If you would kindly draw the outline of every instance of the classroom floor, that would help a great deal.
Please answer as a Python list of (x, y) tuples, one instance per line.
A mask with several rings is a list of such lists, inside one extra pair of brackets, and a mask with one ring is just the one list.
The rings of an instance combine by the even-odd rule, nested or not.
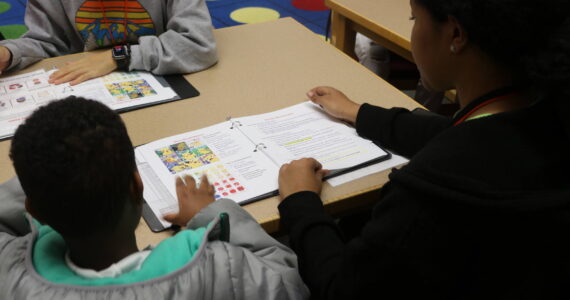
[[(323, 5), (324, 0), (206, 0), (212, 19), (213, 24), (215, 28), (220, 28), (237, 25), (263, 22), (285, 17), (291, 17), (295, 19), (317, 34), (324, 36), (325, 35), (329, 12), (328, 8)], [(16, 38), (22, 35), (27, 30), (24, 24), (25, 7), (27, 0), (0, 0), (0, 31), (7, 39)]]

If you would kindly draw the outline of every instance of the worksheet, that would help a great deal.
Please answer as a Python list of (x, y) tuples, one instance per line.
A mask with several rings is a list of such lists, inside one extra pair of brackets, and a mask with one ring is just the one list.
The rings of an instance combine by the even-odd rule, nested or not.
[(192, 176), (199, 183), (203, 174), (207, 175), (210, 182), (216, 190), (215, 198), (230, 198), (237, 202), (243, 202), (263, 194), (277, 190), (277, 184), (275, 180), (278, 170), (275, 164), (262, 151), (255, 151), (254, 145), (244, 136), (236, 133), (236, 129), (231, 127), (231, 123), (223, 123), (196, 131), (171, 137), (150, 143), (136, 148), (136, 155), (142, 179), (145, 185), (144, 196), (146, 201), (157, 216), (178, 211), (178, 203), (176, 199), (175, 181), (177, 177)]
[(164, 86), (149, 72), (114, 72), (102, 77), (86, 81), (73, 87), (68, 83), (57, 85), (48, 83), (49, 76), (57, 70), (39, 70), (37, 71), (0, 79), (0, 139), (12, 136), (19, 125), (37, 108), (50, 102), (70, 96), (77, 96), (102, 102), (113, 110), (120, 111), (151, 105), (154, 103), (177, 98), (177, 94), (169, 87)]
[(257, 144), (264, 151), (268, 153), (279, 166), (292, 160), (307, 157), (312, 157), (319, 161), (325, 169), (334, 170), (349, 168), (357, 165), (387, 155), (385, 151), (375, 145), (371, 141), (359, 137), (354, 128), (343, 122), (328, 115), (318, 106), (310, 102), (305, 102), (288, 108), (265, 114), (235, 119), (242, 124), (239, 128), (246, 136)]

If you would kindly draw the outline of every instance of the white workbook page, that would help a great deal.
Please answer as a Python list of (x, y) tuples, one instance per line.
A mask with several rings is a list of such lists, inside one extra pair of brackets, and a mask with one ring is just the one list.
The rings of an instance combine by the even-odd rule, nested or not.
[(67, 83), (56, 85), (48, 83), (49, 76), (57, 70), (40, 70), (19, 75), (1, 78), (0, 83), (0, 138), (5, 138), (13, 135), (17, 127), (39, 107), (53, 101), (71, 96), (83, 97), (101, 102), (114, 110), (122, 110), (131, 107), (144, 106), (156, 102), (172, 99), (178, 95), (170, 88), (165, 87), (151, 74), (147, 72), (114, 72), (100, 78), (89, 80), (74, 86)]
[(325, 169), (333, 170), (349, 168), (387, 155), (387, 153), (370, 141), (359, 137), (354, 128), (330, 116), (319, 107), (311, 102), (304, 102), (293, 106), (269, 113), (235, 119), (242, 124), (241, 131), (257, 144), (258, 148), (269, 154), (278, 166), (292, 160), (307, 157), (312, 157), (319, 161)]
[(192, 175), (198, 183), (203, 173), (207, 175), (209, 180), (216, 190), (215, 198), (229, 198), (237, 202), (241, 202), (278, 189), (277, 178), (278, 168), (261, 152), (256, 150), (254, 144), (241, 134), (231, 122), (225, 122), (198, 130), (166, 138), (138, 147), (136, 152), (139, 169), (145, 185), (144, 195), (145, 199), (155, 214), (160, 217), (165, 214), (178, 211), (178, 204), (176, 199), (175, 181), (177, 176)]
[[(169, 87), (164, 87), (151, 73), (135, 71), (136, 72), (114, 72), (102, 77), (86, 81), (78, 85), (72, 86), (66, 83), (54, 86), (55, 98), (59, 99), (71, 96), (77, 96), (99, 101), (105, 104), (114, 110), (121, 110), (136, 106), (142, 106), (161, 101), (171, 99), (177, 96), (175, 92)], [(50, 75), (57, 70), (51, 70), (46, 74)]]
[(48, 76), (44, 70), (37, 71), (15, 76), (0, 78), (0, 138), (12, 136), (17, 128), (36, 108), (53, 100), (52, 96), (51, 86), (48, 82)]

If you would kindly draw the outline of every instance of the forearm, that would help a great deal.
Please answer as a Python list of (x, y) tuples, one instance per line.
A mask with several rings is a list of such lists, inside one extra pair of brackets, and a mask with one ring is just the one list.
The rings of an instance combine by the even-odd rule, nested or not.
[(304, 281), (308, 286), (316, 299), (335, 298), (341, 299), (345, 296), (337, 289), (341, 267), (343, 262), (343, 255), (345, 244), (340, 232), (333, 219), (325, 213), (319, 196), (311, 192), (299, 192), (288, 197), (280, 204), (279, 209), (281, 216), (281, 223), (284, 229), (290, 233), (290, 245), (298, 256), (300, 273)]
[(203, 208), (199, 213), (190, 220), (187, 227), (191, 229), (207, 226), (215, 217), (224, 212), (229, 215), (229, 223), (230, 237), (229, 242), (234, 245), (246, 248), (252, 252), (263, 257), (270, 257), (277, 254), (282, 263), (293, 267), (297, 267), (296, 257), (294, 253), (289, 249), (267, 234), (252, 216), (232, 200), (226, 199), (220, 199)]
[(132, 54), (130, 68), (132, 70), (146, 70), (157, 74), (190, 73), (202, 70), (216, 63), (217, 59), (216, 43), (214, 39), (210, 16), (203, 0), (195, 0), (191, 1), (169, 1), (166, 9), (168, 18), (165, 32), (157, 36), (141, 36), (138, 44), (131, 47)]
[(5, 47), (10, 53), (10, 57), (9, 62), (6, 66), (5, 70), (17, 70), (22, 69), (32, 64), (41, 60), (41, 59), (49, 57), (49, 54), (43, 50), (43, 48), (35, 41), (23, 38), (15, 40), (8, 40), (0, 42), (0, 46)]
[(60, 3), (49, 1), (29, 0), (26, 6), (25, 22), (28, 30), (21, 38), (9, 40), (1, 41), (0, 45), (8, 48), (12, 54), (12, 60), (8, 69), (21, 69), (44, 58), (52, 57), (82, 50), (82, 40), (78, 37), (76, 32), (67, 19), (65, 11)]
[(11, 64), (12, 58), (12, 54), (10, 50), (6, 47), (2, 46), (0, 46), (0, 72), (1, 72), (7, 69)]
[[(149, 71), (157, 75), (172, 74), (187, 74), (203, 70), (211, 66), (217, 62), (217, 57), (216, 46), (214, 42), (202, 45), (195, 44), (176, 33), (167, 32), (158, 37), (152, 36), (141, 37), (138, 45), (131, 46), (131, 62), (129, 68), (131, 70), (142, 70)], [(172, 35), (172, 39), (168, 38)]]
[[(279, 207), (282, 225), (289, 231), (291, 244), (299, 259), (299, 269), (304, 282), (308, 285), (314, 299), (365, 299), (373, 295), (390, 299), (397, 295), (401, 298), (420, 290), (422, 282), (414, 268), (415, 255), (410, 255), (410, 250), (422, 253), (416, 249), (410, 249), (408, 239), (419, 214), (419, 202), (388, 191), (382, 201), (378, 204), (372, 217), (362, 229), (357, 237), (345, 242), (337, 226), (332, 218), (326, 215), (318, 195), (310, 192), (302, 192), (292, 195), (284, 200)], [(404, 289), (409, 285), (417, 289)], [(434, 228), (428, 227), (426, 233)]]
[(378, 142), (383, 146), (393, 150), (399, 154), (410, 157), (416, 153), (430, 140), (442, 131), (450, 126), (450, 119), (438, 115), (420, 114), (413, 113), (403, 108), (397, 108), (387, 109), (370, 105), (371, 104), (363, 104), (359, 110), (356, 122), (356, 128), (359, 135)]

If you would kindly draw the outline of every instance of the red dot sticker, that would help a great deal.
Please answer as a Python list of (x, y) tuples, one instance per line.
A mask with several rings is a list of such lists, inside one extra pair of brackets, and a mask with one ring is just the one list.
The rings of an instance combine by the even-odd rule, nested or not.
[(228, 184), (227, 186), (226, 184), (226, 188), (231, 188), (232, 186)]
[(217, 189), (219, 190), (217, 191), (220, 191), (225, 190), (223, 189), (225, 188), (221, 187)]
[(234, 186), (239, 186), (240, 184), (241, 183), (238, 182), (234, 183)]
[(219, 184), (220, 183), (216, 182), (215, 181), (214, 186), (219, 186)]
[(243, 191), (244, 189), (244, 187), (243, 186), (239, 186), (237, 189), (240, 191)]
[(232, 177), (233, 178), (229, 178), (230, 181), (234, 181), (236, 179)]
[(225, 193), (224, 191), (223, 196), (228, 196), (229, 195), (226, 191)]
[(235, 193), (238, 192), (234, 189), (230, 190), (231, 193)]

